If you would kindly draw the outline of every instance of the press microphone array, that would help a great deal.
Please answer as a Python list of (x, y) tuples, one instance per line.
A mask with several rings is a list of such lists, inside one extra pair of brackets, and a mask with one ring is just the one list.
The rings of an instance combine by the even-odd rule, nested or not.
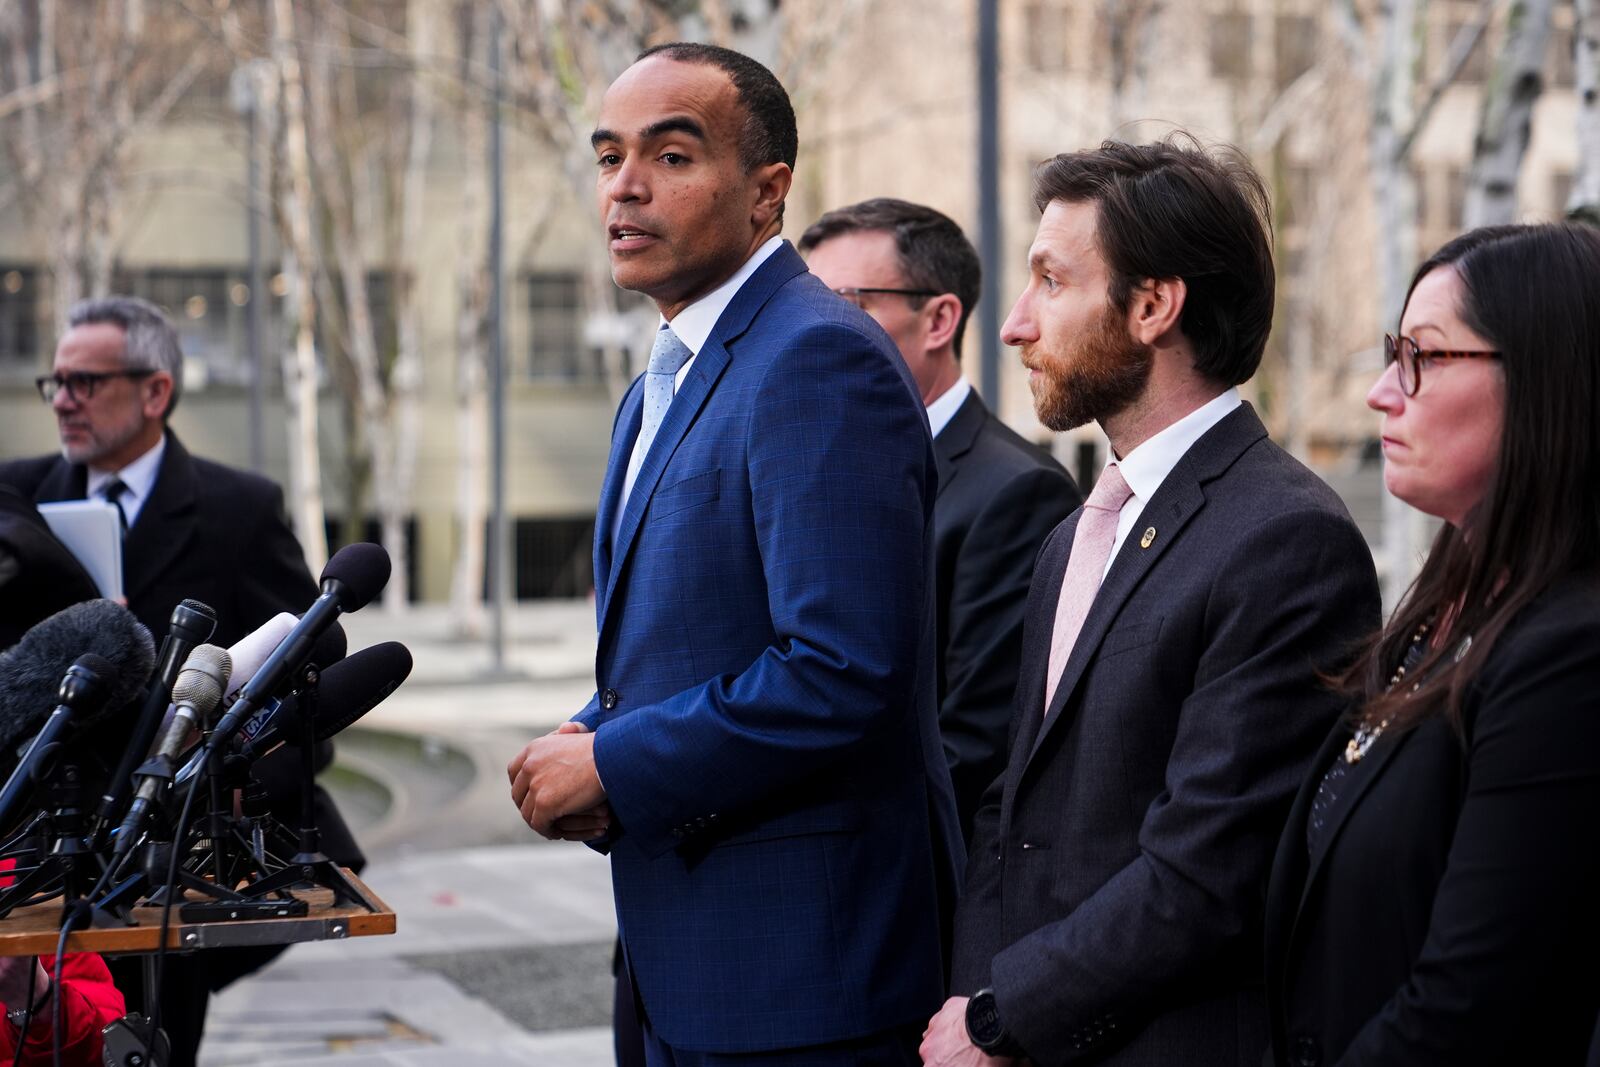
[[(12, 860), (15, 881), (0, 891), (0, 924), (15, 908), (60, 899), (67, 923), (127, 924), (136, 905), (176, 905), (185, 921), (291, 916), (305, 911), (296, 890), (329, 888), (336, 903), (381, 908), (320, 851), (313, 813), (314, 750), (379, 704), (409, 676), (412, 657), (403, 645), (387, 641), (348, 655), (340, 616), (361, 609), (381, 592), (390, 575), (389, 555), (377, 544), (354, 544), (333, 555), (321, 575), (319, 594), (300, 617), (282, 613), (227, 649), (209, 643), (218, 615), (205, 604), (189, 599), (175, 607), (158, 654), (149, 632), (118, 604), (103, 600), (76, 605), (42, 621), (0, 658), (0, 772), (11, 766), (0, 792), (0, 860)], [(268, 812), (254, 769), (286, 744), (298, 749), (302, 826), (283, 826)]]

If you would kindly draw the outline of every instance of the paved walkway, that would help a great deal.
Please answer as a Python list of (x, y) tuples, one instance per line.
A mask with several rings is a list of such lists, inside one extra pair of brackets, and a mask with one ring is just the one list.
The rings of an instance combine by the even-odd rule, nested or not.
[[(417, 661), (411, 679), (343, 740), (341, 758), (388, 797), (357, 829), (372, 861), (363, 878), (399, 915), (397, 935), (296, 946), (269, 968), (214, 998), (200, 1060), (205, 1067), (291, 1063), (345, 1067), (470, 1067), (477, 1064), (536, 1064), (542, 1067), (595, 1067), (610, 1063), (610, 954), (615, 931), (607, 862), (581, 846), (543, 842), (524, 827), (508, 798), (503, 767), (524, 740), (567, 718), (592, 695), (593, 611), (586, 602), (521, 607), (511, 619), (508, 664), (521, 678), (486, 682), (492, 664), (484, 644), (454, 640), (442, 609), (424, 608), (396, 621), (370, 609), (346, 620), (352, 650), (389, 638), (405, 641)], [(340, 800), (350, 815), (360, 804)]]

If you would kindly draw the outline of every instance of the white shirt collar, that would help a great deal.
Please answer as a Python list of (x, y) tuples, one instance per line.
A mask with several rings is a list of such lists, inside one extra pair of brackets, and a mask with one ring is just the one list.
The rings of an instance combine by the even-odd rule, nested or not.
[(948, 424), (971, 393), (973, 387), (963, 374), (949, 389), (927, 405), (927, 416), (932, 434), (935, 438)]
[(1132, 493), (1142, 501), (1149, 501), (1171, 471), (1198, 439), (1242, 403), (1237, 388), (1230, 388), (1137, 446), (1128, 455), (1117, 462)]
[(119, 499), (130, 527), (136, 520), (140, 510), (153, 491), (166, 446), (166, 436), (164, 432), (154, 446), (141, 456), (117, 471), (88, 468), (85, 498), (98, 498), (104, 486), (114, 478), (120, 478), (128, 488)]
[(750, 277), (783, 243), (783, 238), (775, 235), (758, 248), (730, 278), (714, 290), (682, 309), (669, 324), (680, 341), (696, 355), (703, 348), (724, 311), (742, 286)]

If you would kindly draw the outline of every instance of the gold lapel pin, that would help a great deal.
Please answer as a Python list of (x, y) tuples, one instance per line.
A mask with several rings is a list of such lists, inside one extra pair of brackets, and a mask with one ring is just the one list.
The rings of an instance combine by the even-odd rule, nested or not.
[(1147, 528), (1144, 532), (1141, 539), (1140, 544), (1141, 549), (1148, 549), (1154, 541), (1157, 533), (1156, 529), (1152, 526)]

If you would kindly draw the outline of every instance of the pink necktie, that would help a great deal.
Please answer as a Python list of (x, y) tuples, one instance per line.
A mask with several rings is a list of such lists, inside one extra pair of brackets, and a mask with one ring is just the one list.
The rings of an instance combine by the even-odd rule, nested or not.
[(1101, 583), (1115, 538), (1120, 510), (1132, 494), (1117, 465), (1111, 463), (1103, 471), (1085, 504), (1076, 529), (1055, 618), (1049, 659), (1045, 708), (1047, 716), (1062, 673)]

